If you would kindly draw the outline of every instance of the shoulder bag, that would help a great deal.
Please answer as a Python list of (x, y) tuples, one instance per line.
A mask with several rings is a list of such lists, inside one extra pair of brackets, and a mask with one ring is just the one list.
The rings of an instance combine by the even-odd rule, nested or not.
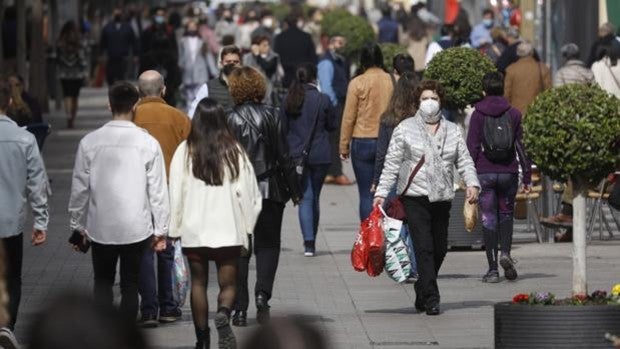
[(425, 162), (425, 157), (424, 154), (413, 170), (409, 177), (408, 182), (404, 190), (399, 196), (392, 199), (387, 203), (386, 212), (389, 217), (406, 222), (407, 218), (406, 212), (403, 204), (402, 199), (405, 195), (409, 189), (411, 185), (413, 180)]

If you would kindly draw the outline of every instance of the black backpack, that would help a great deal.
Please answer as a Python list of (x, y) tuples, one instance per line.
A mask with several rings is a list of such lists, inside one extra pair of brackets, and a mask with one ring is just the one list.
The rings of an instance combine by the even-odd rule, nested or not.
[(483, 150), (484, 154), (490, 161), (499, 163), (504, 162), (508, 162), (515, 158), (515, 137), (513, 127), (507, 111), (500, 117), (485, 116), (483, 135)]

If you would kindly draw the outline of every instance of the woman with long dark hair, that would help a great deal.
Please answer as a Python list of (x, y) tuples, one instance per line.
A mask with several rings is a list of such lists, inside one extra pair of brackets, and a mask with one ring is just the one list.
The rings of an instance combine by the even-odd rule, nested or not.
[(180, 144), (173, 157), (170, 169), (170, 203), (171, 211), (170, 238), (181, 238), (181, 245), (189, 263), (191, 278), (191, 308), (197, 338), (196, 349), (209, 348), (210, 334), (208, 323), (209, 310), (207, 297), (208, 267), (209, 261), (215, 261), (220, 289), (218, 297), (218, 306), (214, 321), (219, 336), (219, 348), (236, 348), (236, 340), (229, 323), (236, 290), (237, 265), (242, 247), (249, 248), (248, 234), (252, 233), (256, 220), (261, 209), (261, 197), (252, 165), (246, 154), (229, 129), (223, 109), (214, 99), (205, 98), (198, 105), (187, 141)]
[(359, 75), (352, 80), (348, 86), (340, 137), (340, 153), (343, 160), (351, 157), (360, 197), (359, 210), (360, 220), (364, 220), (370, 213), (372, 208), (372, 199), (371, 188), (373, 180), (377, 142), (381, 114), (385, 111), (393, 91), (393, 82), (389, 74), (384, 71), (383, 56), (380, 48), (375, 42), (366, 46), (361, 50)]
[(284, 101), (282, 110), (284, 118), (288, 124), (288, 133), (287, 137), (291, 156), (299, 164), (303, 165), (303, 171), (301, 175), (303, 198), (300, 203), (298, 215), (304, 242), (305, 256), (312, 257), (315, 253), (315, 242), (317, 234), (320, 214), (319, 198), (321, 190), (331, 162), (331, 148), (329, 140), (329, 132), (337, 128), (337, 119), (328, 96), (318, 91), (317, 86), (317, 66), (306, 62), (297, 68), (295, 78)]
[(58, 76), (60, 80), (63, 94), (65, 111), (67, 118), (67, 128), (73, 128), (78, 108), (78, 98), (80, 90), (83, 85), (84, 79), (87, 75), (87, 65), (83, 45), (80, 38), (80, 34), (77, 25), (74, 21), (67, 21), (62, 28), (57, 43), (58, 52), (57, 59)]

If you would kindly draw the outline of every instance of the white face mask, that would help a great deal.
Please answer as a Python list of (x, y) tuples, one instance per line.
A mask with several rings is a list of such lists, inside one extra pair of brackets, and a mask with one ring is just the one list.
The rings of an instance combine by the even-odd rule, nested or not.
[(419, 109), (420, 114), (425, 122), (429, 124), (433, 124), (438, 123), (441, 117), (440, 108), (439, 102), (435, 100), (431, 99), (427, 99), (422, 101), (421, 101)]
[(270, 28), (273, 26), (273, 19), (271, 18), (264, 18), (262, 21), (262, 25), (265, 27)]

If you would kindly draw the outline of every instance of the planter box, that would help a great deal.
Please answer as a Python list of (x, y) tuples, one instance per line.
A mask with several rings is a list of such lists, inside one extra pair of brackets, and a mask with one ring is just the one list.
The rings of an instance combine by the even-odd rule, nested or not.
[(552, 306), (514, 304), (506, 302), (495, 304), (494, 309), (495, 339), (495, 348), (612, 348), (612, 344), (604, 339), (605, 333), (620, 334), (620, 305), (597, 305), (575, 306), (570, 305)]
[(480, 249), (484, 244), (482, 230), (482, 222), (479, 216), (478, 222), (472, 232), (466, 232), (463, 212), (465, 197), (465, 192), (459, 189), (455, 194), (450, 214), (450, 219), (448, 231), (448, 248), (467, 248)]

